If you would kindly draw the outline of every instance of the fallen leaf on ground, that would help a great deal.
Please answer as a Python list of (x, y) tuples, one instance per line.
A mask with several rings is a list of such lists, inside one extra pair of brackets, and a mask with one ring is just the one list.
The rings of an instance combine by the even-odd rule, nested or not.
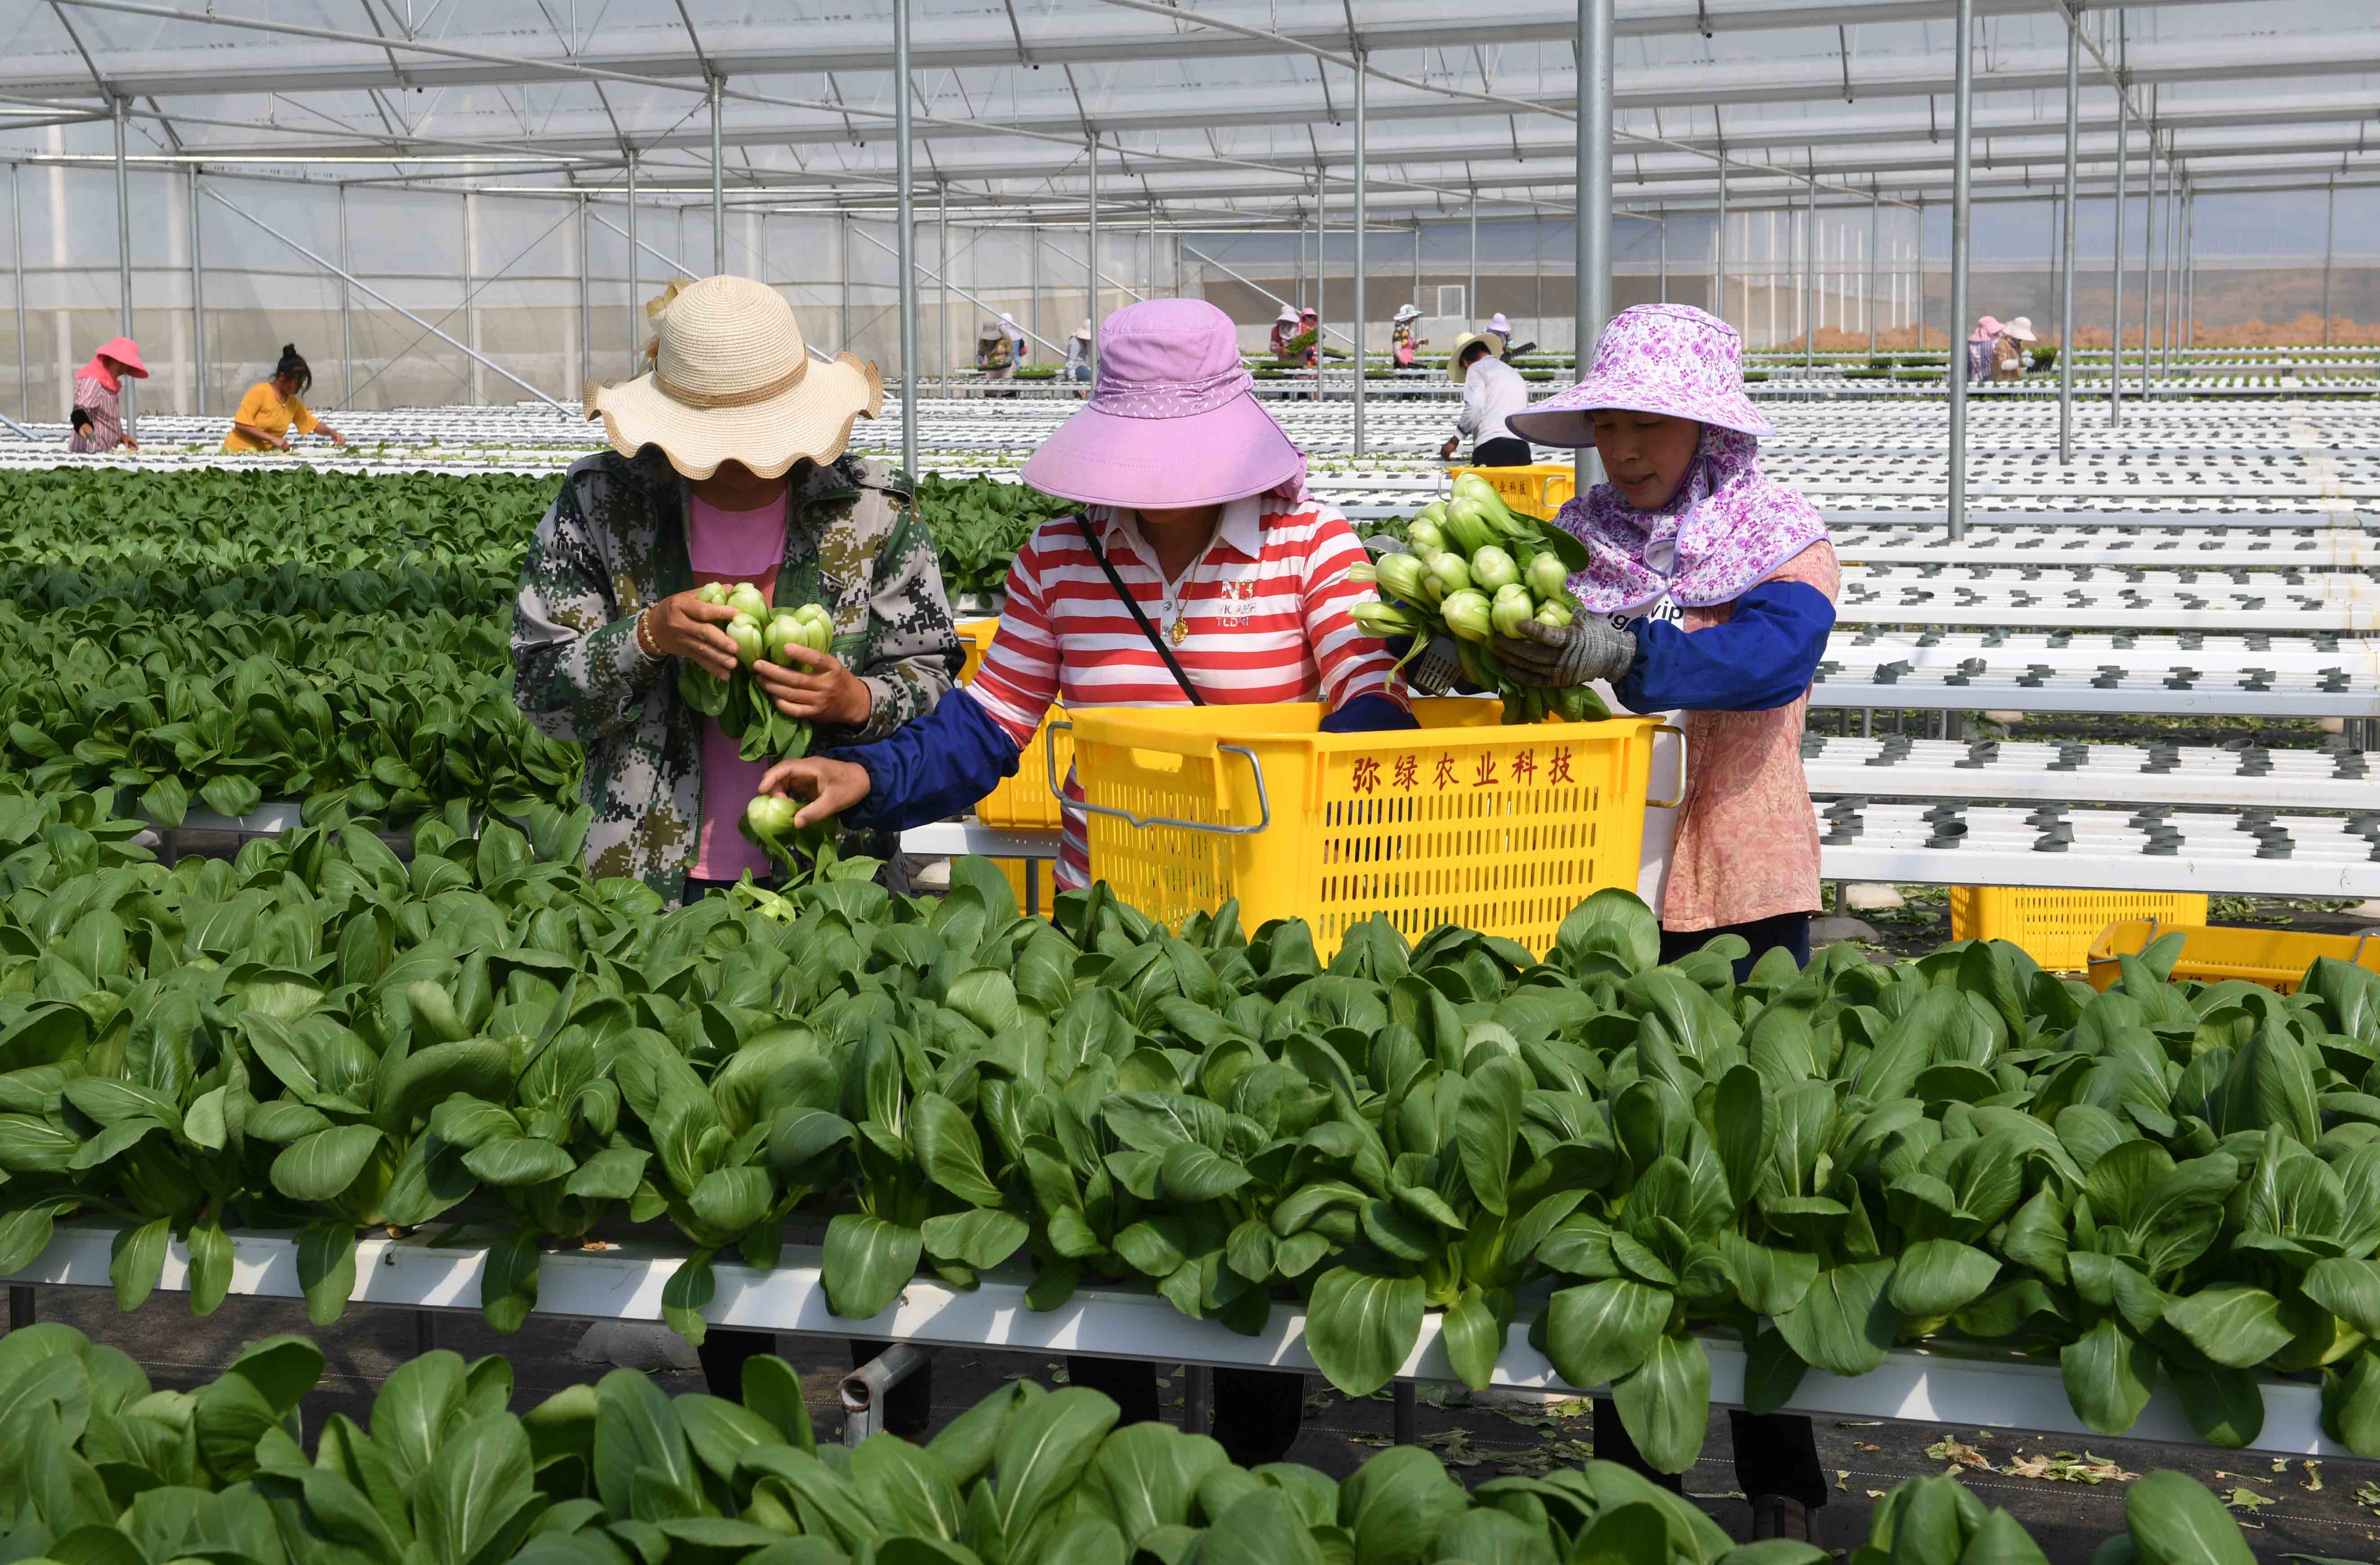
[(1962, 1468), (1991, 1470), (1991, 1462), (1979, 1451), (1952, 1436), (1926, 1448), (1925, 1454), (1936, 1460), (1951, 1462), (1949, 1474), (1955, 1474)]
[(2140, 1475), (2121, 1469), (2119, 1464), (2087, 1452), (2059, 1451), (2026, 1456), (2020, 1452), (2015, 1462), (1998, 1470), (2008, 1475), (2095, 1485), (2109, 1480), (2131, 1481)]

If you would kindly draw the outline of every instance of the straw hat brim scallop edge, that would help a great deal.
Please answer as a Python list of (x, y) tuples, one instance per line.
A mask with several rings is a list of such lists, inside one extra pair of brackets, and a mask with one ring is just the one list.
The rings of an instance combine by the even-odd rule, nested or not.
[(735, 460), (759, 478), (778, 478), (799, 461), (832, 462), (845, 452), (856, 417), (880, 418), (883, 402), (883, 383), (876, 365), (844, 352), (831, 362), (814, 359), (798, 382), (771, 398), (738, 406), (699, 408), (676, 401), (657, 386), (652, 372), (615, 385), (589, 385), (583, 399), (587, 418), (602, 418), (609, 445), (625, 456), (633, 456), (646, 445), (658, 445), (679, 474), (696, 481), (711, 477), (723, 463)]

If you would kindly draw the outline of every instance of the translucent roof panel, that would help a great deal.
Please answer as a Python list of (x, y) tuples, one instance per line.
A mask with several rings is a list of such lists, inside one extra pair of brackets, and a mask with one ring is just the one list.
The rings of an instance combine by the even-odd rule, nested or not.
[[(0, 159), (75, 164), (113, 159), (112, 103), (125, 102), (128, 155), (144, 167), (190, 166), (284, 178), (545, 194), (621, 191), (633, 156), (640, 192), (663, 202), (709, 199), (716, 80), (722, 186), (734, 203), (884, 214), (894, 201), (892, 13), (886, 0), (216, 0), (205, 13), (128, 0), (62, 0), (0, 10)], [(1363, 60), (1366, 211), (1388, 221), (1467, 213), (1567, 215), (1574, 200), (1575, 0), (1496, 0), (1484, 11), (1425, 1), (912, 0), (910, 99), (920, 201), (1060, 221), (1085, 209), (1097, 141), (1102, 206), (1186, 221), (1347, 221), (1354, 200), (1356, 59)], [(1948, 0), (1621, 0), (1617, 16), (1615, 177), (1623, 206), (1706, 208), (1716, 200), (1722, 156), (1731, 202), (1775, 205), (1817, 188), (1823, 200), (1947, 200), (1950, 184), (1954, 26)], [(2172, 0), (2082, 17), (2080, 179), (2086, 193), (2113, 188), (2120, 125), (2134, 176), (2152, 143), (2194, 189), (2287, 189), (2380, 178), (2364, 133), (2380, 79), (2380, 9), (2366, 0)], [(1979, 199), (2036, 199), (2061, 179), (2068, 21), (2057, 0), (1976, 0), (1973, 155)]]

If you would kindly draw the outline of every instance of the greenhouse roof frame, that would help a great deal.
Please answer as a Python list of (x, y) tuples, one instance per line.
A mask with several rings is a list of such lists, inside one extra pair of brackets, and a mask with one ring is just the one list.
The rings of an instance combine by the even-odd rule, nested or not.
[[(135, 158), (229, 171), (280, 167), (302, 178), (565, 194), (615, 190), (634, 149), (643, 190), (662, 201), (705, 197), (712, 181), (704, 95), (721, 79), (723, 200), (880, 207), (892, 183), (889, 13), (753, 23), (703, 0), (630, 0), (584, 26), (576, 8), (516, 0), (464, 7), (434, 0), (236, 0), (201, 15), (137, 0), (46, 0), (28, 6), (0, 77), (0, 158), (105, 156), (91, 143), (53, 154), (26, 134), (105, 121), (127, 97)], [(1388, 221), (1516, 212), (1567, 213), (1574, 184), (1576, 5), (1547, 0), (1466, 18), (1415, 0), (1173, 7), (1145, 0), (946, 5), (913, 0), (912, 116), (922, 187), (945, 188), (956, 212), (1048, 211), (1084, 200), (1086, 133), (1131, 177), (1105, 195), (1114, 212), (1305, 222), (1318, 207), (1342, 219), (1354, 198), (1346, 78), (1359, 57), (1368, 73), (1367, 195)], [(1796, 201), (1815, 176), (1822, 200), (1937, 200), (1952, 172), (1940, 104), (1952, 79), (1951, 0), (1637, 0), (1616, 14), (1615, 199), (1631, 209), (1706, 210), (1721, 156), (1738, 210)], [(2369, 138), (2380, 74), (2380, 28), (2350, 0), (2166, 0), (2084, 12), (2087, 43), (2131, 93), (2162, 89), (2154, 145), (2194, 189), (2290, 188), (2380, 176)], [(2058, 137), (2039, 100), (2061, 88), (2065, 12), (2058, 0), (1972, 0), (1985, 55), (1975, 71), (1978, 197), (2051, 193)], [(2086, 63), (2078, 184), (2088, 194), (2112, 185), (2119, 96)], [(2150, 133), (2131, 102), (2134, 152)]]

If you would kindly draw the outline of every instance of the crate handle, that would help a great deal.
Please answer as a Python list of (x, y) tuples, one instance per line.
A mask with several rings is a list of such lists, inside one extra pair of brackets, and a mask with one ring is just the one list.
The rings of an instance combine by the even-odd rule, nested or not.
[[(1065, 798), (1055, 770), (1055, 742), (1045, 746), (1045, 770), (1050, 790), (1065, 807), (1122, 819), (1136, 828), (1172, 827), (1207, 834), (1228, 835), (1257, 834), (1269, 828), (1269, 804), (1259, 757), (1251, 749), (1238, 745), (1218, 744), (1213, 746), (1217, 752), (1233, 752), (1245, 758), (1252, 769), (1260, 807), (1260, 820), (1254, 825), (1233, 826), (1161, 817), (1140, 817), (1117, 807)], [(1073, 731), (1072, 722), (1052, 722), (1048, 728), (1053, 736), (1059, 730)]]
[(1679, 740), (1680, 758), (1678, 791), (1677, 796), (1668, 801), (1646, 800), (1646, 808), (1675, 808), (1682, 805), (1686, 789), (1686, 734), (1682, 727), (1664, 722), (1656, 723), (1654, 731), (1656, 734), (1665, 732), (1676, 734)]

